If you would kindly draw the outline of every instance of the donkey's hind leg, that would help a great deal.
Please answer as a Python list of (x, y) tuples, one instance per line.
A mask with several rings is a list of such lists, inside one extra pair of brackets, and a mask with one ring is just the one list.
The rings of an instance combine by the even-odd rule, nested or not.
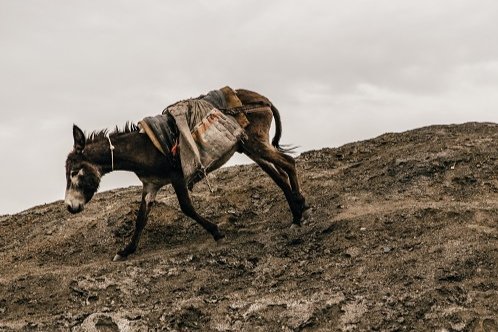
[(293, 157), (286, 154), (280, 151), (272, 146), (267, 146), (264, 151), (266, 151), (265, 155), (275, 166), (279, 171), (283, 171), (287, 174), (291, 186), (293, 191), (300, 193), (300, 187), (298, 178), (295, 164), (295, 160)]
[(214, 240), (218, 241), (226, 236), (221, 232), (216, 224), (212, 223), (198, 214), (195, 210), (192, 204), (185, 181), (184, 182), (183, 176), (179, 176), (171, 177), (171, 183), (174, 189), (178, 199), (180, 207), (183, 213), (189, 217), (193, 219), (198, 223), (213, 236)]
[(262, 157), (274, 164), (275, 168), (281, 172), (282, 170), (287, 174), (292, 190), (292, 194), (294, 202), (298, 209), (299, 213), (299, 220), (308, 216), (309, 212), (309, 207), (305, 200), (305, 199), (301, 192), (300, 187), (299, 181), (296, 168), (296, 164), (294, 158), (280, 151), (276, 148), (266, 143), (266, 149), (262, 149), (263, 153)]
[[(286, 178), (291, 185), (292, 191), (292, 198), (295, 204), (297, 205), (301, 215), (300, 219), (307, 219), (310, 214), (310, 208), (301, 192), (299, 185), (297, 174), (295, 167), (288, 172), (284, 171), (280, 166), (273, 164), (273, 166), (277, 169), (280, 174)], [(295, 163), (293, 158), (282, 153), (286, 157), (292, 158), (293, 166)]]
[[(305, 202), (304, 198), (300, 192), (298, 180), (293, 158), (289, 156), (286, 157), (292, 158), (292, 163), (288, 163), (285, 157), (279, 156), (284, 154), (277, 150), (272, 146), (253, 141), (252, 144), (244, 144), (244, 152), (260, 166), (274, 181), (282, 190), (286, 198), (293, 216), (293, 223), (299, 225), (303, 218), (303, 213), (309, 208)], [(285, 162), (287, 164), (282, 167)], [(280, 159), (278, 162), (275, 160)]]
[(287, 176), (279, 172), (274, 166), (274, 165), (264, 160), (253, 155), (248, 154), (248, 156), (256, 162), (260, 166), (262, 170), (266, 172), (283, 192), (285, 197), (287, 201), (293, 216), (293, 224), (299, 224), (300, 219), (299, 214), (300, 216), (299, 210), (294, 201), (291, 188), (288, 182)]

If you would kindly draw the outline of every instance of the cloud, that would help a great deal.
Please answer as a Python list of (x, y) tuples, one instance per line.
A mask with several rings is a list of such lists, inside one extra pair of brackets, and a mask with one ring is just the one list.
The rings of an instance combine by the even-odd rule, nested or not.
[[(78, 2), (57, 0), (49, 2), (7, 0), (0, 2), (0, 107), (3, 113), (0, 128), (0, 152), (13, 156), (3, 167), (1, 182), (13, 192), (1, 193), (0, 212), (13, 211), (60, 197), (64, 187), (61, 165), (72, 143), (71, 126), (76, 123), (88, 131), (119, 125), (159, 112), (170, 103), (227, 85), (252, 89), (267, 95), (281, 111), (284, 124), (283, 140), (306, 149), (337, 145), (391, 131), (403, 130), (429, 124), (476, 120), (497, 121), (498, 44), (493, 42), (498, 26), (498, 3), (490, 0), (414, 1), (369, 0), (333, 1), (259, 0), (241, 3), (226, 0), (170, 2), (156, 0), (136, 1), (92, 1)], [(22, 175), (26, 183), (37, 183), (39, 188), (34, 195), (25, 194), (30, 188), (16, 186), (13, 179)], [(121, 178), (113, 175), (103, 182), (118, 186)], [(121, 185), (132, 183), (128, 177)]]

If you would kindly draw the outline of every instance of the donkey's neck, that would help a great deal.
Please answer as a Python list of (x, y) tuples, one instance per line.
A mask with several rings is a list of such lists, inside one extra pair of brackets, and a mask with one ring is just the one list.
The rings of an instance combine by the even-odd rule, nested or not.
[[(89, 160), (100, 168), (102, 175), (117, 170), (131, 171), (136, 173), (142, 169), (144, 164), (149, 158), (154, 160), (158, 152), (148, 140), (145, 135), (138, 133), (126, 133), (124, 134), (111, 135), (109, 139), (105, 138), (89, 144), (85, 149), (85, 154)], [(111, 150), (111, 144), (115, 149)]]

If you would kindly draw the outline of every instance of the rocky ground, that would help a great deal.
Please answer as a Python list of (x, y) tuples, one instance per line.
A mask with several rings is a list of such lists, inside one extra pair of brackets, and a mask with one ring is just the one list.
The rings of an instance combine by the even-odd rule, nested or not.
[(370, 140), (304, 153), (297, 160), (303, 188), (313, 209), (312, 218), (302, 227), (290, 228), (291, 216), (281, 192), (262, 171), (253, 165), (225, 168), (209, 175), (216, 192), (210, 194), (204, 181), (196, 187), (192, 196), (199, 212), (218, 223), (228, 237), (220, 246), (204, 231), (181, 213), (171, 188), (166, 188), (159, 195), (137, 253), (124, 262), (111, 262), (112, 258), (130, 236), (141, 190), (133, 187), (98, 194), (80, 215), (69, 215), (61, 201), (36, 207), (18, 214), (0, 216), (0, 330), (46, 331), (59, 330), (84, 331), (143, 331), (154, 330), (191, 331), (498, 331), (498, 124), (469, 123), (464, 125), (433, 126), (402, 133), (389, 133)]

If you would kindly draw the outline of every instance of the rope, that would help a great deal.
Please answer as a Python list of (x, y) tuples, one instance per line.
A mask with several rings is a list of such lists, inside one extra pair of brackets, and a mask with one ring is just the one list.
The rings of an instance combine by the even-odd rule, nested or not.
[(115, 148), (112, 143), (108, 132), (106, 135), (106, 136), (109, 142), (110, 149), (111, 155), (111, 163), (112, 171), (114, 171), (114, 150)]
[(259, 111), (265, 110), (271, 106), (264, 103), (252, 103), (254, 104), (250, 104), (237, 107), (228, 109), (218, 109), (222, 112), (227, 115), (235, 116), (239, 113), (243, 113), (246, 114)]
[(214, 193), (214, 191), (208, 179), (208, 175), (205, 168), (202, 165), (202, 168), (201, 168), (204, 175), (204, 178), (208, 187), (209, 191), (212, 193)]

